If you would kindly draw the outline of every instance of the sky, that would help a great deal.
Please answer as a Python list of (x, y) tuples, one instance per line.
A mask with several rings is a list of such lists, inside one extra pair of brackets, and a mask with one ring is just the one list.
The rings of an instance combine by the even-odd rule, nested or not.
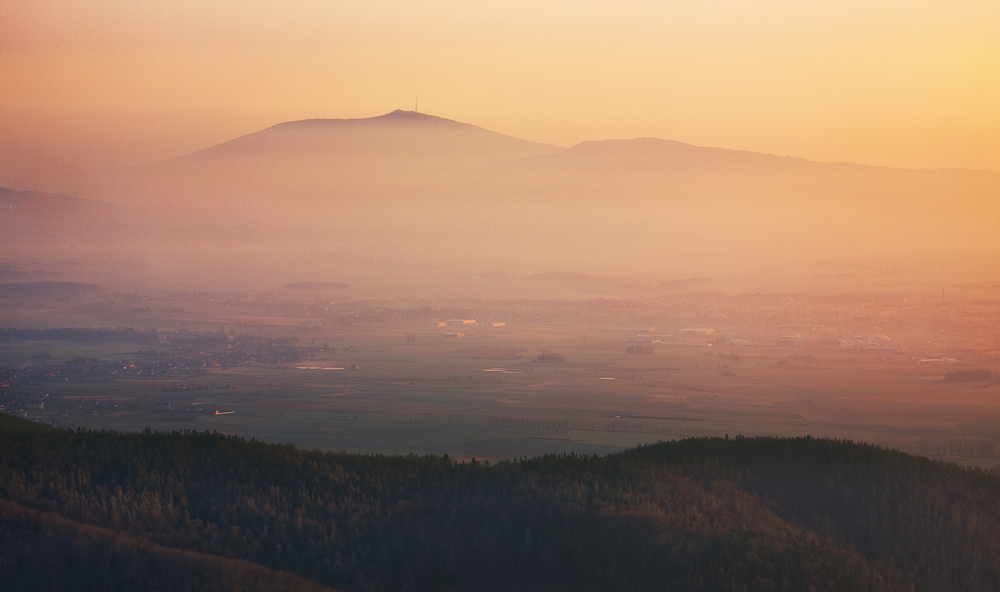
[(535, 141), (567, 146), (586, 140), (652, 136), (705, 145), (797, 156), (819, 161), (847, 161), (908, 168), (1000, 168), (1000, 3), (995, 0), (821, 0), (726, 0), (619, 2), (588, 0), (271, 1), (255, 0), (2, 0), (0, 10), (0, 183), (34, 189), (65, 188), (84, 169), (150, 162), (196, 150), (285, 120), (366, 117), (419, 104), (419, 110)]

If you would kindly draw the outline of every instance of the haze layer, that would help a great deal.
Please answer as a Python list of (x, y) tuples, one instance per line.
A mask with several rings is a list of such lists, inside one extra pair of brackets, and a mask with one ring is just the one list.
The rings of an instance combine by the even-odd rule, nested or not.
[(144, 270), (141, 281), (175, 282), (180, 275), (231, 280), (242, 286), (268, 288), (288, 281), (337, 279), (349, 263), (388, 273), (386, 265), (453, 267), (477, 272), (526, 274), (552, 271), (665, 279), (695, 275), (748, 279), (763, 268), (788, 269), (805, 261), (879, 262), (908, 260), (907, 266), (930, 254), (961, 258), (963, 264), (948, 264), (969, 279), (990, 279), (996, 272), (1000, 173), (956, 170), (919, 171), (824, 163), (647, 138), (582, 143), (567, 149), (517, 139), (470, 125), (414, 112), (397, 111), (370, 119), (290, 121), (192, 154), (156, 164), (91, 175), (79, 196), (96, 202), (7, 192), (9, 253), (22, 257), (65, 257), (68, 242), (98, 257), (130, 260)]

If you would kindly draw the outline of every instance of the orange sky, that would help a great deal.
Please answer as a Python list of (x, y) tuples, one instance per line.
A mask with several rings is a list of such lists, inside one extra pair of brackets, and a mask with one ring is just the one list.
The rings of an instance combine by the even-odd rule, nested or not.
[(420, 110), (534, 140), (569, 146), (585, 139), (654, 136), (699, 144), (794, 155), (816, 160), (857, 162), (904, 167), (1000, 168), (1000, 3), (995, 0), (957, 1), (822, 0), (648, 2), (435, 0), (428, 2), (202, 0), (49, 0), (3, 0), (0, 11), (0, 184), (58, 184), (81, 169), (149, 161), (187, 152), (285, 120), (318, 117), (363, 117), (411, 106), (419, 94)]

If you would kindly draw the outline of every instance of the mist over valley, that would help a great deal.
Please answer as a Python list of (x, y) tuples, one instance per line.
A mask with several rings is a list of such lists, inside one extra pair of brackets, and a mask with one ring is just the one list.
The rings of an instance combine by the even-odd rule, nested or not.
[(822, 162), (649, 138), (593, 141), (562, 147), (522, 140), (440, 117), (399, 110), (372, 118), (294, 120), (163, 162), (86, 172), (59, 193), (0, 188), (0, 443), (12, 453), (0, 460), (0, 588), (55, 591), (77, 581), (85, 589), (338, 590), (799, 590), (990, 590), (996, 580), (1000, 441), (1000, 172), (955, 169), (913, 170)]

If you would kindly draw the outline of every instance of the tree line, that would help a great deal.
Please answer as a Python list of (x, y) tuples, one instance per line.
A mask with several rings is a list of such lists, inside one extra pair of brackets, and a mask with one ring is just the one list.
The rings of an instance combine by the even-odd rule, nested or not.
[(18, 505), (168, 547), (253, 563), (347, 591), (430, 590), (928, 590), (991, 590), (1000, 577), (1000, 476), (855, 443), (807, 438), (705, 438), (655, 444), (607, 456), (552, 455), (492, 463), (455, 461), (445, 456), (390, 456), (319, 452), (207, 432), (129, 433), (43, 429), (8, 416), (0, 422), (0, 497)]

